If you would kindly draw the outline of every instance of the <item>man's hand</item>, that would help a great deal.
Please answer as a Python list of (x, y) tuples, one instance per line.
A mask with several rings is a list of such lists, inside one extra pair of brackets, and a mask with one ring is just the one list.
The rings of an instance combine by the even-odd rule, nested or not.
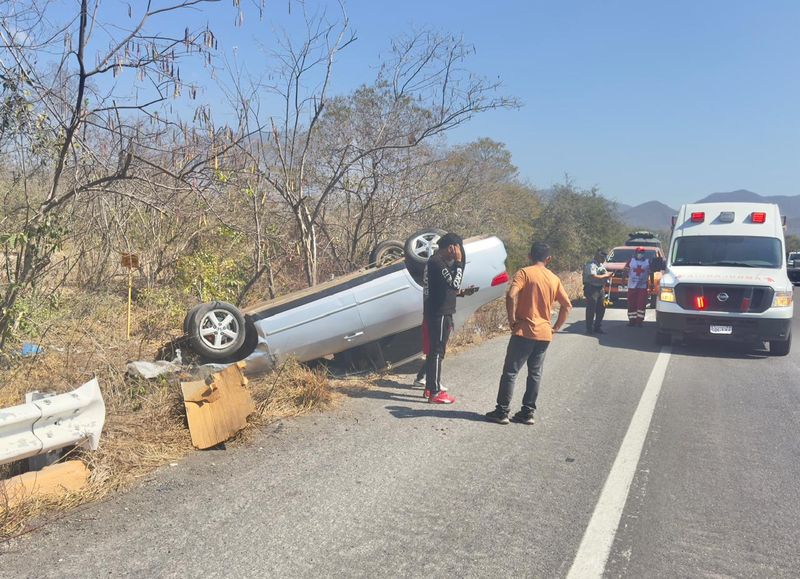
[(460, 246), (456, 244), (450, 246), (450, 251), (451, 255), (455, 261), (459, 263), (463, 263), (463, 257)]
[(462, 290), (458, 292), (457, 296), (460, 297), (465, 297), (473, 294), (480, 290), (479, 289), (478, 287), (473, 285), (462, 289)]

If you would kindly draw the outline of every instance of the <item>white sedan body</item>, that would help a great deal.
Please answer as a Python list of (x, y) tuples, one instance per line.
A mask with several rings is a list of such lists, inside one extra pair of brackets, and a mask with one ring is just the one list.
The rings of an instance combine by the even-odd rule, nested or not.
[[(247, 309), (242, 312), (258, 333), (255, 349), (247, 358), (248, 368), (256, 372), (266, 370), (290, 358), (303, 362), (338, 353), (419, 328), (422, 322), (423, 288), (400, 260), (376, 269), (367, 269)], [(464, 243), (466, 262), (462, 287), (477, 286), (478, 292), (458, 300), (454, 324), (457, 329), (480, 307), (504, 295), (508, 278), (505, 269), (506, 250), (501, 240), (492, 235), (467, 239)], [(421, 336), (418, 349), (405, 360), (421, 355)]]

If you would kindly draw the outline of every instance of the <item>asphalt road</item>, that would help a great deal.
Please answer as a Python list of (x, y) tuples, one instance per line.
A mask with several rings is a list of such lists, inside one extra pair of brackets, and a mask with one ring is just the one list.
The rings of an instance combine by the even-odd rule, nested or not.
[[(644, 329), (626, 328), (624, 310), (611, 311), (604, 336), (590, 337), (582, 334), (582, 310), (576, 307), (569, 326), (556, 339), (548, 352), (536, 426), (489, 424), (481, 416), (493, 406), (507, 338), (498, 338), (447, 359), (444, 378), (459, 402), (447, 407), (428, 405), (410, 385), (415, 368), (386, 377), (375, 390), (353, 392), (340, 410), (274, 424), (249, 447), (196, 453), (175, 467), (163, 468), (136, 490), (102, 504), (92, 505), (34, 533), (0, 547), (0, 577), (310, 577), (315, 576), (550, 577), (604, 575), (610, 577), (795, 577), (800, 575), (800, 379), (800, 342), (787, 358), (741, 348), (691, 344), (658, 351), (651, 322)], [(518, 405), (524, 386), (522, 376), (514, 400)], [(793, 329), (800, 336), (798, 316)]]

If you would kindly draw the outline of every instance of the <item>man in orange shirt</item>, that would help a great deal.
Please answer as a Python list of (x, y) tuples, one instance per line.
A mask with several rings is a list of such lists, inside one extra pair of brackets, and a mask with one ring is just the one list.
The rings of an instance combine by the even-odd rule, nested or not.
[[(544, 243), (534, 242), (530, 251), (531, 265), (520, 270), (515, 274), (506, 296), (506, 305), (509, 325), (512, 333), (508, 346), (499, 388), (496, 409), (486, 414), (488, 419), (499, 424), (508, 424), (510, 407), (517, 375), (524, 364), (528, 367), (527, 384), (520, 411), (513, 416), (512, 421), (530, 425), (534, 425), (534, 416), (545, 355), (554, 333), (559, 331), (565, 322), (572, 305), (560, 279), (546, 268), (552, 259), (549, 246)], [(561, 305), (556, 323), (551, 326), (552, 307), (557, 302)]]

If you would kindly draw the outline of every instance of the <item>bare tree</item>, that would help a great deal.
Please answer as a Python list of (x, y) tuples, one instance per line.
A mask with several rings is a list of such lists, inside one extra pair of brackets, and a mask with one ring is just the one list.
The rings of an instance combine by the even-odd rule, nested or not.
[[(384, 152), (412, 149), (466, 121), (479, 112), (500, 107), (516, 106), (517, 101), (496, 95), (498, 85), (472, 75), (463, 68), (472, 50), (459, 38), (426, 32), (417, 33), (395, 41), (392, 46), (392, 57), (381, 69), (375, 82), (356, 91), (346, 106), (338, 106), (329, 93), (335, 62), (340, 52), (355, 41), (344, 9), (341, 5), (340, 21), (330, 23), (326, 16), (305, 13), (306, 35), (299, 44), (287, 37), (276, 56), (282, 66), (273, 75), (279, 80), (274, 83), (255, 81), (247, 92), (247, 99), (238, 99), (240, 116), (249, 127), (258, 128), (259, 139), (247, 144), (266, 186), (270, 187), (291, 212), (303, 259), (306, 282), (313, 286), (318, 280), (318, 228), (330, 197), (349, 173), (361, 165), (379, 159)], [(281, 114), (271, 116), (260, 100), (277, 97), (281, 104)], [(322, 131), (324, 123), (334, 123), (336, 130)]]
[(160, 200), (146, 197), (147, 188), (129, 187), (127, 183), (155, 183), (160, 176), (168, 176), (174, 186), (192, 190), (210, 182), (206, 170), (209, 159), (227, 153), (226, 132), (216, 129), (206, 114), (193, 127), (170, 114), (169, 101), (183, 94), (196, 95), (198, 86), (181, 80), (181, 61), (190, 56), (208, 64), (218, 42), (210, 29), (156, 32), (159, 21), (169, 14), (193, 10), (218, 0), (176, 0), (157, 4), (151, 0), (128, 4), (128, 25), (119, 21), (119, 15), (107, 12), (98, 0), (80, 0), (73, 15), (59, 12), (44, 0), (9, 0), (0, 5), (0, 77), (4, 99), (0, 111), (0, 150), (13, 168), (11, 194), (17, 204), (1, 239), (6, 257), (0, 307), (0, 346), (7, 339), (17, 297), (40, 279), (70, 231), (70, 207), (80, 198), (114, 196), (127, 198), (158, 211)]

